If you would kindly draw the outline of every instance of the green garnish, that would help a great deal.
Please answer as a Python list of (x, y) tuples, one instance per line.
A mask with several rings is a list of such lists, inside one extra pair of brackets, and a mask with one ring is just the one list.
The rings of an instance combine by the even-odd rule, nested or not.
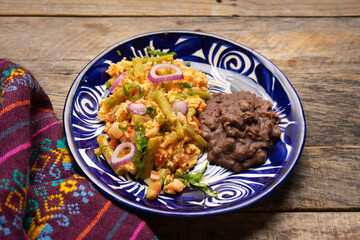
[(118, 57), (119, 56), (121, 56), (121, 54), (119, 50), (117, 50)]
[(175, 97), (172, 101), (168, 102), (172, 105), (176, 100), (181, 99), (185, 99), (189, 96), (187, 94), (179, 93), (177, 97)]
[(175, 83), (175, 85), (181, 86), (185, 88), (192, 88), (192, 86), (187, 82), (184, 82), (180, 83)]
[(100, 147), (97, 153), (96, 152), (96, 156), (99, 162), (100, 160), (101, 162), (99, 155), (101, 154), (101, 150), (106, 147), (108, 147), (108, 145), (103, 145), (105, 146)]
[[(130, 83), (125, 83), (123, 86), (123, 90), (125, 95), (129, 98), (134, 99), (141, 99), (142, 95), (143, 97), (144, 91), (139, 85), (135, 85), (131, 86), (128, 88), (125, 86), (129, 84)], [(133, 96), (129, 91), (131, 89), (136, 89), (140, 90), (139, 95), (138, 97)]]
[(152, 50), (149, 45), (147, 48), (147, 51), (148, 55), (155, 56), (157, 55), (160, 56), (172, 55), (175, 56), (176, 54), (175, 52), (171, 52), (169, 53), (157, 50)]
[(139, 122), (137, 125), (137, 126), (134, 127), (134, 130), (138, 131), (142, 130), (140, 129), (143, 124), (143, 122)]
[(156, 107), (147, 107), (147, 114), (149, 114), (149, 116), (153, 118), (156, 114), (157, 110)]
[(190, 61), (189, 63), (188, 61), (185, 65), (188, 67), (192, 66), (191, 65)]
[[(139, 167), (139, 171), (136, 176), (135, 179), (138, 179), (142, 174), (144, 170), (144, 165), (141, 160), (140, 157), (145, 155), (145, 151), (148, 145), (148, 140), (145, 135), (145, 127), (141, 127), (140, 131), (138, 133), (136, 138), (134, 142), (137, 148), (137, 152), (136, 152), (134, 157), (132, 161), (135, 165), (135, 166)], [(142, 123), (139, 123), (138, 126), (141, 124), (142, 126)]]
[(217, 198), (218, 194), (218, 189), (216, 193), (211, 190), (208, 186), (207, 184), (201, 183), (200, 184), (200, 179), (201, 179), (207, 167), (208, 163), (207, 162), (204, 168), (201, 172), (192, 174), (183, 174), (185, 175), (179, 174), (175, 174), (175, 177), (180, 178), (181, 178), (187, 181), (192, 185), (196, 187), (200, 187), (207, 195)]
[(165, 87), (164, 83), (161, 83), (161, 87), (166, 91), (169, 90)]
[(125, 127), (121, 127), (121, 122), (118, 126), (119, 129), (125, 131), (129, 130), (128, 129), (128, 124), (127, 122)]

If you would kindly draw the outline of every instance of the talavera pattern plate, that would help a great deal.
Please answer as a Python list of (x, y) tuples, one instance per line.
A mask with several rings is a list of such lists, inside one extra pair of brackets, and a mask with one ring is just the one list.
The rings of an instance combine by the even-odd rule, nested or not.
[[(236, 210), (252, 204), (270, 193), (289, 175), (299, 158), (305, 141), (305, 119), (300, 99), (288, 80), (280, 70), (266, 58), (253, 50), (231, 40), (215, 35), (189, 31), (164, 31), (144, 34), (119, 42), (107, 49), (91, 61), (80, 73), (75, 80), (68, 94), (64, 110), (64, 126), (68, 144), (71, 152), (76, 162), (89, 179), (104, 193), (116, 201), (136, 209), (154, 213), (177, 216), (200, 216), (216, 214)], [(210, 93), (219, 92), (229, 93), (241, 90), (248, 90), (272, 102), (274, 111), (281, 117), (281, 139), (269, 149), (266, 163), (262, 165), (237, 174), (216, 165), (209, 164), (202, 181), (209, 184), (212, 189), (219, 191), (218, 198), (209, 197), (200, 190), (189, 188), (179, 195), (170, 195), (162, 194), (155, 200), (150, 201), (145, 199), (146, 185), (142, 180), (135, 181), (133, 177), (128, 175), (120, 176), (115, 175), (104, 159), (99, 162), (94, 154), (94, 148), (98, 147), (96, 137), (104, 131), (104, 123), (97, 120), (97, 112), (99, 108), (99, 103), (103, 96), (108, 94), (104, 84), (110, 77), (105, 73), (111, 61), (115, 63), (125, 58), (146, 56), (146, 46), (166, 52), (177, 52), (177, 58), (184, 59), (185, 63), (189, 62), (192, 67), (207, 74)], [(206, 151), (200, 157), (197, 164), (191, 172), (201, 171), (207, 161)]]

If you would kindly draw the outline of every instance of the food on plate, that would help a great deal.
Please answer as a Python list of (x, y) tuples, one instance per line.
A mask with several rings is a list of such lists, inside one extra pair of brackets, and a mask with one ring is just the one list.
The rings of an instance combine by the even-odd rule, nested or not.
[(207, 78), (205, 74), (185, 65), (183, 60), (174, 58), (174, 54), (165, 53), (148, 48), (148, 56), (129, 59), (123, 58), (120, 62), (111, 64), (106, 72), (112, 77), (106, 83), (111, 95), (101, 100), (97, 118), (105, 122), (105, 134), (101, 134), (97, 140), (99, 148), (95, 150), (96, 154), (102, 154), (117, 175), (128, 173), (149, 183), (146, 195), (147, 199), (155, 199), (161, 191), (170, 194), (175, 194), (181, 192), (190, 184), (203, 188), (205, 192), (211, 194), (207, 186), (199, 183), (199, 177), (187, 173), (196, 163), (202, 148), (207, 147), (207, 142), (200, 136), (198, 116), (206, 106), (205, 100), (210, 97), (207, 84)]
[(280, 136), (281, 131), (278, 125), (280, 118), (277, 114), (273, 112), (271, 102), (263, 99), (248, 91), (242, 91), (230, 94), (214, 93), (207, 102), (207, 106), (199, 115), (200, 128), (201, 136), (208, 141), (208, 153), (207, 157), (210, 162), (219, 165), (237, 172), (262, 164), (266, 161), (267, 150)]

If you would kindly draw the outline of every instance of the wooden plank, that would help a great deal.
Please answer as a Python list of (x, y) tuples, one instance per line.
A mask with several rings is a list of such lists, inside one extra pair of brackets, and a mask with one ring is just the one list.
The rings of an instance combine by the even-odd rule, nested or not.
[(175, 218), (160, 216), (152, 214), (145, 214), (141, 213), (141, 215), (153, 230), (159, 239), (172, 239), (176, 240), (189, 239), (262, 239), (302, 239), (337, 239), (357, 239), (360, 235), (360, 213), (356, 212), (309, 212), (305, 213), (299, 212), (285, 213), (281, 212), (275, 213), (250, 213), (234, 212), (215, 216), (191, 218)]
[(94, 0), (86, 1), (79, 1), (65, 0), (61, 1), (51, 0), (34, 0), (28, 1), (22, 0), (0, 1), (0, 15), (22, 15), (71, 16), (359, 16), (360, 12), (360, 2), (356, 0), (344, 0), (340, 1), (334, 0), (320, 0), (316, 1), (308, 0), (299, 1), (293, 0), (287, 0), (283, 1), (277, 0), (264, 1), (260, 0), (249, 1), (243, 0), (206, 0), (166, 1), (149, 0), (127, 1), (124, 0), (120, 1), (116, 0), (98, 1)]

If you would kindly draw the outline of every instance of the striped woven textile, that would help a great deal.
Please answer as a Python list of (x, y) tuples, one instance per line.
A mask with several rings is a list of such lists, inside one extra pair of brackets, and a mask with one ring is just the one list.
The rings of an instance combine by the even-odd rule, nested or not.
[(0, 239), (134, 239), (158, 239), (145, 222), (135, 215), (114, 204), (97, 191), (91, 183), (77, 170), (66, 144), (61, 124), (54, 115), (51, 103), (45, 92), (31, 74), (23, 68), (7, 60), (0, 59), (0, 185)]

